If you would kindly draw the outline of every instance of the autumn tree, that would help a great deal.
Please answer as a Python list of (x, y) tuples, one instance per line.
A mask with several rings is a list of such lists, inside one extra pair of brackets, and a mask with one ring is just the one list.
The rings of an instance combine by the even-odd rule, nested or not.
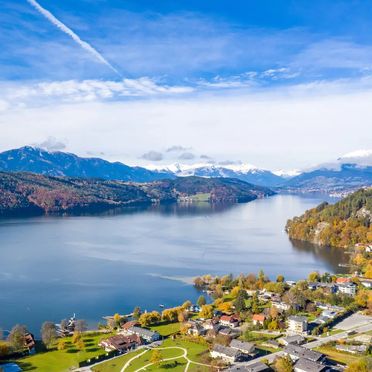
[(75, 344), (82, 338), (80, 333), (76, 331), (75, 331), (72, 336), (72, 339), (71, 340), (73, 344)]
[(208, 319), (212, 318), (213, 316), (213, 309), (212, 305), (203, 305), (199, 314), (201, 318)]
[(238, 296), (239, 292), (241, 289), (241, 287), (237, 286), (235, 286), (231, 291), (230, 295), (232, 296), (230, 297), (236, 298)]
[(41, 333), (41, 337), (43, 342), (46, 347), (46, 348), (50, 348), (53, 344), (57, 338), (57, 331), (56, 327), (54, 323), (49, 321), (47, 321), (42, 324)]
[(158, 324), (161, 320), (161, 316), (158, 312), (154, 311), (151, 311), (153, 312), (144, 313), (140, 316), (139, 321), (141, 325), (141, 326), (146, 327), (154, 324)]
[(75, 330), (80, 333), (85, 332), (87, 329), (88, 328), (87, 323), (84, 319), (77, 319), (75, 323)]
[(224, 313), (230, 313), (232, 310), (232, 302), (228, 301), (227, 302), (223, 302), (218, 306), (218, 310), (219, 310)]
[(279, 357), (281, 358), (277, 358), (274, 365), (275, 371), (280, 372), (293, 372), (294, 369), (293, 368), (291, 359), (288, 357)]
[(8, 355), (10, 351), (10, 348), (8, 343), (1, 341), (0, 342), (0, 357), (4, 357)]
[(345, 372), (368, 372), (372, 370), (372, 362), (371, 358), (363, 358), (350, 363), (347, 367), (346, 366)]
[(59, 340), (57, 345), (57, 349), (60, 351), (65, 350), (66, 348), (66, 341), (62, 338), (60, 339)]
[(134, 308), (133, 313), (133, 318), (137, 320), (139, 319), (141, 315), (141, 311), (140, 306), (139, 308), (138, 306)]
[(63, 319), (60, 324), (60, 327), (62, 331), (66, 331), (68, 326), (68, 322), (67, 319)]
[(204, 296), (202, 295), (200, 295), (197, 301), (197, 305), (200, 307), (201, 307), (206, 304), (206, 300)]
[(308, 281), (311, 282), (318, 282), (320, 280), (320, 276), (318, 272), (311, 272), (308, 276)]
[(150, 358), (150, 362), (156, 365), (159, 365), (163, 359), (160, 351), (156, 349), (154, 349), (152, 353)]
[(285, 279), (283, 275), (278, 275), (276, 281), (276, 282), (281, 283), (283, 283)]
[(183, 323), (187, 321), (188, 319), (188, 312), (186, 311), (180, 311), (178, 314), (178, 322)]
[(11, 345), (15, 351), (20, 351), (24, 349), (25, 347), (25, 336), (27, 332), (26, 327), (22, 325), (17, 324), (12, 328), (8, 337), (8, 340)]
[(188, 300), (184, 302), (181, 307), (185, 310), (189, 309), (192, 305), (192, 302), (189, 300)]

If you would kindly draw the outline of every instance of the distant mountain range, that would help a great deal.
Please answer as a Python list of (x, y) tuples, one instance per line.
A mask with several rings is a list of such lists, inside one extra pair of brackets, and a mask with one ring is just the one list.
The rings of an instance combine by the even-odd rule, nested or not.
[(52, 176), (84, 177), (85, 178), (98, 178), (110, 180), (118, 180), (140, 182), (146, 182), (168, 178), (174, 178), (175, 176), (168, 173), (156, 172), (140, 167), (131, 167), (119, 162), (111, 162), (98, 158), (83, 158), (73, 154), (58, 151), (52, 152), (30, 146), (26, 146), (18, 149), (11, 150), (0, 153), (0, 171), (30, 172)]
[(191, 176), (208, 177), (234, 178), (257, 185), (271, 187), (275, 187), (283, 184), (288, 179), (283, 176), (279, 176), (268, 170), (261, 169), (247, 164), (239, 164), (237, 165), (233, 164), (224, 166), (207, 164), (194, 164), (190, 165), (180, 164), (172, 164), (172, 165), (162, 168), (163, 167), (149, 168), (158, 171), (172, 174), (179, 177)]
[(0, 172), (0, 216), (14, 216), (35, 215), (55, 213), (92, 213), (131, 205), (161, 203), (200, 201), (207, 201), (213, 203), (227, 202), (232, 203), (243, 203), (274, 194), (270, 189), (253, 185), (239, 180), (234, 179), (187, 177), (144, 183), (139, 183), (86, 178), (54, 177), (32, 173), (14, 172)]
[(286, 192), (322, 192), (330, 194), (341, 194), (353, 191), (359, 188), (372, 185), (372, 151), (359, 151), (345, 155), (332, 163), (323, 164), (298, 174), (294, 173), (274, 172), (245, 164), (216, 165), (206, 164), (174, 164), (169, 166), (143, 167), (132, 167), (119, 162), (111, 162), (98, 158), (83, 158), (66, 152), (51, 152), (38, 148), (28, 146), (7, 151), (0, 153), (0, 171), (32, 172), (52, 176), (59, 176), (93, 178), (139, 182), (149, 182), (164, 179), (174, 179), (178, 177), (185, 177), (194, 176), (210, 178), (233, 178), (256, 185), (264, 186)]

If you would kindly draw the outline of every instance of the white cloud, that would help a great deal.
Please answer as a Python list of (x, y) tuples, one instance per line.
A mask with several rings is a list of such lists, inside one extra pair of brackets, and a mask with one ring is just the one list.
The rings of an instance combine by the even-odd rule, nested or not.
[(88, 150), (94, 152), (104, 152), (109, 160), (118, 160), (133, 164), (146, 164), (145, 160), (139, 161), (140, 156), (151, 148), (165, 149), (181, 141), (193, 148), (195, 153), (206, 154), (218, 160), (229, 159), (252, 163), (265, 169), (300, 168), (321, 163), (326, 159), (334, 159), (357, 148), (370, 148), (372, 137), (370, 126), (372, 119), (372, 89), (368, 84), (359, 89), (342, 82), (336, 82), (332, 85), (323, 82), (309, 86), (298, 86), (247, 93), (242, 91), (227, 95), (201, 94), (195, 97), (141, 99), (117, 102), (110, 101), (57, 104), (30, 108), (19, 108), (3, 111), (0, 115), (0, 150), (21, 146), (27, 143), (39, 143), (49, 136), (68, 139), (67, 150), (82, 155)]
[(76, 102), (115, 99), (120, 99), (124, 97), (135, 97), (182, 94), (193, 92), (193, 87), (181, 86), (171, 86), (159, 84), (147, 77), (143, 77), (138, 79), (124, 79), (120, 81), (90, 80), (79, 81), (75, 80), (33, 83), (9, 84), (5, 83), (1, 84), (3, 87), (2, 92), (3, 98), (9, 102), (36, 104), (45, 104), (49, 101), (55, 103), (55, 101)]

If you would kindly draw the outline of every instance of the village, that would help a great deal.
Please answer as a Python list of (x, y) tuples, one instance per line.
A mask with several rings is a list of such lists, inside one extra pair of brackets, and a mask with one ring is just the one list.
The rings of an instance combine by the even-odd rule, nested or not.
[[(55, 367), (35, 369), (52, 371), (62, 370), (55, 358), (67, 357), (60, 362), (69, 364), (67, 369), (78, 371), (130, 371), (171, 369), (183, 371), (199, 371), (218, 370), (259, 372), (272, 370), (280, 372), (371, 371), (372, 309), (372, 280), (358, 275), (337, 275), (310, 273), (306, 280), (288, 281), (280, 275), (272, 282), (261, 270), (257, 275), (251, 274), (234, 277), (230, 275), (219, 277), (208, 275), (194, 279), (194, 285), (202, 293), (195, 304), (188, 301), (177, 307), (143, 313), (138, 307), (129, 315), (104, 316), (106, 324), (101, 324), (97, 331), (88, 331), (84, 322), (73, 317), (49, 330), (42, 338), (47, 350), (37, 353), (37, 344), (30, 333), (25, 334), (25, 344), (30, 354), (18, 359), (7, 358), (2, 347), (2, 359), (8, 362), (0, 366), (5, 372), (8, 365), (16, 365), (23, 370), (28, 370), (26, 365), (37, 365), (39, 356), (43, 356), (43, 363), (47, 363), (48, 355), (53, 355)], [(78, 358), (67, 361), (71, 354)]]

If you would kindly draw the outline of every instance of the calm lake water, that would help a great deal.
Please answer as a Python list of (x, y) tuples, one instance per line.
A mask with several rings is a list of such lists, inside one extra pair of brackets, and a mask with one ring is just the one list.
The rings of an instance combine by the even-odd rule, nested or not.
[(130, 312), (137, 304), (143, 309), (159, 309), (159, 303), (168, 306), (178, 305), (187, 299), (195, 300), (199, 294), (188, 282), (194, 276), (207, 273), (216, 274), (257, 272), (261, 268), (272, 278), (283, 273), (287, 279), (300, 279), (313, 270), (339, 272), (338, 263), (347, 261), (341, 250), (321, 248), (307, 244), (290, 242), (284, 230), (286, 220), (320, 203), (323, 199), (284, 195), (277, 196), (244, 204), (224, 206), (212, 206), (207, 203), (196, 205), (172, 205), (156, 207), (129, 209), (121, 213), (96, 216), (70, 217), (37, 217), (33, 218), (0, 220), (0, 328), (8, 329), (16, 323), (26, 324), (32, 331), (38, 334), (42, 321), (49, 320), (58, 322), (76, 312), (77, 316), (95, 324), (105, 315)]

